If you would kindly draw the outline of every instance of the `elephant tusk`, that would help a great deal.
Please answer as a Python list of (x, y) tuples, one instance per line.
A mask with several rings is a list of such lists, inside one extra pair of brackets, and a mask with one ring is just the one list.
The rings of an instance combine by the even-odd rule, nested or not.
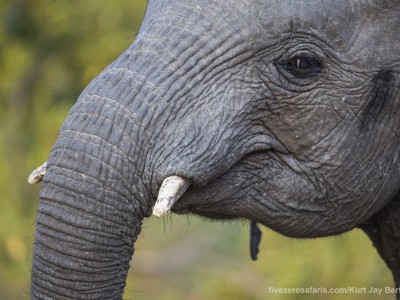
[(31, 184), (35, 184), (41, 182), (46, 172), (47, 168), (47, 161), (37, 168), (29, 175), (28, 179), (28, 183)]
[(159, 192), (157, 200), (153, 209), (153, 215), (158, 217), (162, 217), (170, 211), (172, 207), (175, 203), (183, 194), (186, 191), (190, 184), (190, 180), (177, 176), (171, 176), (164, 179)]

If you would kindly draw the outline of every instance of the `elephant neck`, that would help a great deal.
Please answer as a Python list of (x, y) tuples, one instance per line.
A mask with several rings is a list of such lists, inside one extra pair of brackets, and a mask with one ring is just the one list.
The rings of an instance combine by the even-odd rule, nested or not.
[[(395, 198), (380, 211), (360, 227), (365, 231), (372, 241), (378, 252), (391, 270), (395, 280), (396, 288), (400, 288), (400, 194), (397, 194)], [(400, 294), (397, 292), (397, 299), (400, 299)]]

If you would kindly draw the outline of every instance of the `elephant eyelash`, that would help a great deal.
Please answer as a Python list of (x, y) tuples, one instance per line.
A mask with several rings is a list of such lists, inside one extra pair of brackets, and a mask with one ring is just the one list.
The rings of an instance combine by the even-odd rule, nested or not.
[(284, 72), (289, 73), (297, 78), (302, 79), (313, 77), (319, 74), (322, 69), (322, 63), (314, 56), (307, 54), (301, 54), (292, 57), (285, 61), (280, 63), (278, 63), (279, 69), (283, 70)]

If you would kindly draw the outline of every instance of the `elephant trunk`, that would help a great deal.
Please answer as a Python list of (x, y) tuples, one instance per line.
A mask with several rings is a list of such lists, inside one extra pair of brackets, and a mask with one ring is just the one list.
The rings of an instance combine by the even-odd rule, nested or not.
[(133, 251), (133, 245), (141, 228), (142, 219), (149, 214), (151, 206), (144, 176), (140, 176), (143, 164), (138, 158), (146, 148), (139, 138), (130, 138), (138, 134), (136, 123), (123, 107), (111, 100), (99, 99), (86, 92), (72, 110), (64, 124), (47, 164), (47, 172), (43, 180), (37, 219), (32, 267), (32, 299), (121, 299)]

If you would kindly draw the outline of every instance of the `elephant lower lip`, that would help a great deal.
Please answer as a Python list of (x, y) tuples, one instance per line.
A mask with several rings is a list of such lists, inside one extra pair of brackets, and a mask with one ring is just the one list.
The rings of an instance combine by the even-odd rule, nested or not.
[(188, 208), (182, 208), (176, 209), (172, 208), (171, 211), (175, 213), (180, 215), (187, 214), (191, 212)]
[(236, 216), (229, 215), (227, 214), (223, 214), (216, 212), (209, 211), (203, 210), (205, 211), (197, 210), (196, 211), (192, 211), (192, 213), (211, 219), (222, 220), (235, 219), (239, 218)]
[(211, 209), (209, 208), (202, 208), (194, 206), (186, 206), (188, 207), (174, 208), (172, 209), (172, 213), (173, 212), (180, 215), (187, 214), (194, 214), (211, 219), (215, 219), (219, 220), (224, 219), (235, 219), (239, 217), (235, 216), (234, 216), (211, 211)]

